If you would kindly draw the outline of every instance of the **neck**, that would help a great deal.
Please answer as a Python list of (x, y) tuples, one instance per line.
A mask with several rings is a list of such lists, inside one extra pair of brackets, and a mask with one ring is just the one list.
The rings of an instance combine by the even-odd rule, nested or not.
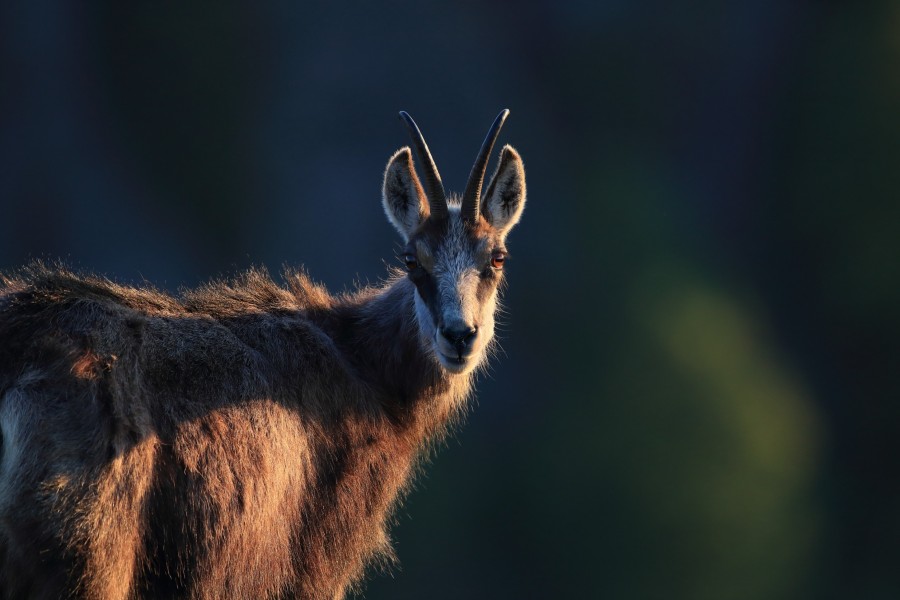
[(391, 279), (384, 287), (365, 289), (336, 307), (331, 328), (335, 341), (366, 384), (376, 391), (383, 408), (397, 424), (423, 429), (426, 436), (438, 435), (459, 412), (472, 387), (473, 374), (451, 374), (439, 365), (430, 346), (422, 338), (416, 316), (414, 299), (415, 287), (406, 277)]

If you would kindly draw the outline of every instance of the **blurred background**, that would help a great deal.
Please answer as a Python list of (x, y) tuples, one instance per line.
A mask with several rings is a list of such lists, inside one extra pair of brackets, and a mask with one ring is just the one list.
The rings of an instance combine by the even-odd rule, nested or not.
[(597, 0), (573, 2), (289, 2), (184, 4), (11, 0), (0, 5), (0, 269), (9, 270), (33, 258), (56, 259), (130, 283), (149, 281), (171, 292), (254, 265), (303, 264), (334, 292), (382, 277), (400, 245), (380, 206), (381, 175), (388, 156), (408, 141), (396, 111), (407, 109), (422, 127), (449, 189), (461, 191), (485, 131), (501, 107), (513, 110), (499, 142), (515, 144), (527, 163), (529, 198), (523, 221), (510, 237), (509, 286), (500, 337), (504, 351), (485, 378), (467, 423), (438, 454), (398, 513), (394, 536), (402, 566), (389, 575), (372, 574), (364, 598), (883, 599), (900, 597), (900, 10), (898, 2)]

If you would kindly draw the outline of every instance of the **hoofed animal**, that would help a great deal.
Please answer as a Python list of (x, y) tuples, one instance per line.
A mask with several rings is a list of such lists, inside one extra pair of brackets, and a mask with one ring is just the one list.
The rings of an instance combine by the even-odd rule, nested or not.
[(391, 156), (383, 181), (383, 209), (406, 243), (401, 257), (406, 271), (393, 270), (385, 284), (335, 298), (300, 272), (287, 272), (280, 286), (259, 269), (174, 296), (34, 263), (0, 281), (0, 597), (113, 599), (156, 598), (341, 598), (359, 582), (367, 566), (392, 558), (386, 523), (423, 453), (460, 411), (492, 343), (497, 297), (503, 276), (507, 234), (520, 218), (526, 197), (523, 163), (515, 150), (506, 145), (482, 200), (481, 189), (489, 156), (508, 110), (496, 118), (481, 148), (462, 198), (446, 197), (439, 174), (417, 125), (401, 112), (422, 166), (425, 190), (416, 175), (409, 147)]

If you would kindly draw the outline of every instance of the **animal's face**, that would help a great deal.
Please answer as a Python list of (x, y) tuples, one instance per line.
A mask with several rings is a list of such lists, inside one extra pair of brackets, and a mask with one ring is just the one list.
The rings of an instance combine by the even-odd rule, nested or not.
[(454, 206), (446, 219), (436, 222), (426, 220), (410, 239), (401, 257), (411, 280), (416, 284), (416, 316), (425, 340), (432, 345), (436, 357), (449, 372), (460, 372), (471, 368), (480, 362), (487, 344), (493, 336), (497, 289), (501, 280), (506, 251), (501, 236), (484, 222), (472, 226), (464, 222)]
[(503, 268), (506, 257), (505, 236), (519, 219), (525, 202), (524, 168), (517, 152), (506, 145), (483, 202), (479, 198), (474, 207), (463, 199), (460, 203), (454, 200), (437, 207), (424, 193), (414, 170), (410, 150), (404, 147), (392, 157), (386, 170), (384, 184), (384, 208), (389, 218), (407, 242), (401, 257), (410, 279), (416, 286), (416, 315), (423, 341), (443, 368), (455, 374), (469, 371), (481, 363), (493, 335), (498, 288), (503, 278)]

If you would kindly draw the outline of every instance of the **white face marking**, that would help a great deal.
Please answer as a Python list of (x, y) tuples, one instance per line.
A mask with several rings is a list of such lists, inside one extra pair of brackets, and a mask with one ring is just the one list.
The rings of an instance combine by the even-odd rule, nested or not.
[(447, 235), (442, 244), (432, 273), (436, 281), (441, 300), (443, 324), (461, 322), (470, 325), (477, 324), (477, 301), (475, 294), (479, 280), (479, 272), (466, 239), (463, 223), (457, 211), (450, 215), (450, 224)]

